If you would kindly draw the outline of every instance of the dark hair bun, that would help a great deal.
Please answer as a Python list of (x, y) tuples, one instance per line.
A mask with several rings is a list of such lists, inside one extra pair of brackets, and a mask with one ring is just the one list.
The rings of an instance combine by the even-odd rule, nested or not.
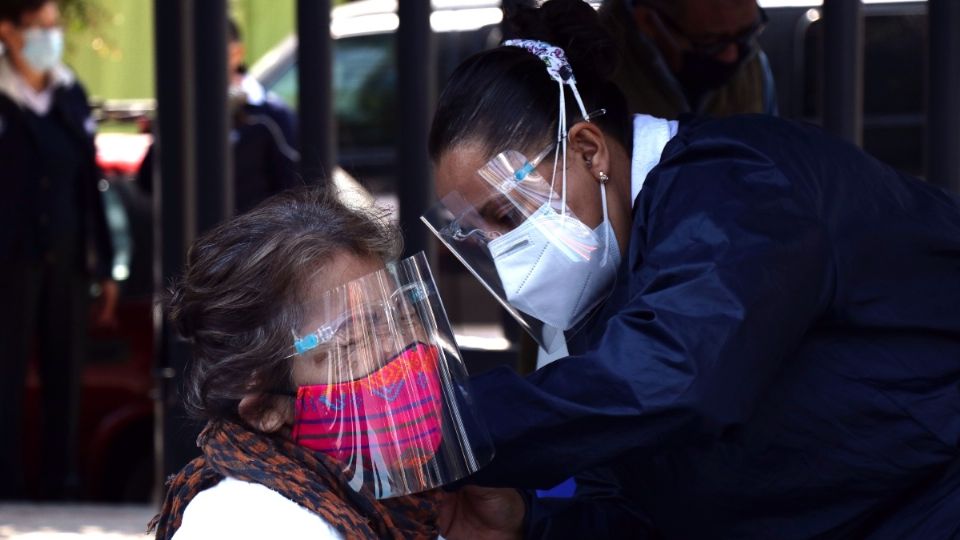
[(503, 3), (509, 38), (532, 39), (548, 42), (564, 50), (578, 80), (588, 77), (607, 79), (612, 75), (618, 60), (618, 51), (613, 40), (600, 24), (596, 10), (583, 0), (549, 0), (538, 7), (536, 0), (517, 0)]

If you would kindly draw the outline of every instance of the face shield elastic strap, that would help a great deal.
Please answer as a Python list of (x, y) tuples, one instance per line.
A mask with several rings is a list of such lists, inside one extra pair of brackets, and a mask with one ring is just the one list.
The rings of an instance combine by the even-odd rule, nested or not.
[[(560, 151), (555, 157), (551, 185), (552, 189), (560, 159), (565, 165), (567, 156), (567, 125), (566, 102), (564, 85), (568, 85), (571, 89), (580, 110), (582, 117), (586, 121), (590, 121), (590, 117), (579, 93), (573, 71), (562, 48), (554, 46), (542, 41), (534, 40), (507, 40), (502, 44), (505, 46), (521, 48), (540, 58), (544, 62), (548, 75), (558, 83), (559, 93), (559, 108), (557, 138), (557, 143), (560, 147)], [(566, 187), (567, 179), (566, 166), (562, 170), (561, 213), (565, 212), (567, 191)]]

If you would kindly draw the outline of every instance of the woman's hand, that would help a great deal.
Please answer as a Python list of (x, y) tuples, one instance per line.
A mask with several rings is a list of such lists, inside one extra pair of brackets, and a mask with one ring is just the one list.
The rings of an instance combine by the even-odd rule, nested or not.
[(447, 540), (469, 539), (486, 540), (510, 540), (522, 538), (522, 528), (525, 511), (525, 504), (521, 495), (515, 489), (489, 488), (474, 486), (467, 486), (455, 492), (445, 493), (440, 505), (439, 523), (441, 535)]

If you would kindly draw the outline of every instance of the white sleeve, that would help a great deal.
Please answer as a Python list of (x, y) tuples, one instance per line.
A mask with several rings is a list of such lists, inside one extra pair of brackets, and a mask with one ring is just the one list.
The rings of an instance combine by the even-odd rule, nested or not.
[(230, 478), (226, 478), (218, 484), (197, 494), (186, 507), (181, 525), (173, 536), (173, 540), (209, 540), (221, 538), (239, 540), (271, 538), (294, 538), (301, 537), (328, 540), (342, 540), (342, 534), (316, 514), (262, 485)]

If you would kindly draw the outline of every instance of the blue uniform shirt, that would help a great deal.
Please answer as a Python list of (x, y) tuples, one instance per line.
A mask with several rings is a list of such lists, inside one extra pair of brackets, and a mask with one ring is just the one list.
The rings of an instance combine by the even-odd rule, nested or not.
[(471, 379), (478, 406), (490, 428), (498, 451), (494, 462), (473, 477), (480, 484), (542, 489), (581, 472), (578, 497), (565, 501), (533, 500), (528, 513), (530, 536), (584, 538), (656, 536), (663, 538), (947, 538), (960, 533), (960, 203), (944, 191), (902, 174), (815, 128), (760, 115), (682, 124), (636, 200), (628, 255), (623, 258), (615, 291), (585, 332), (583, 350), (524, 378), (503, 367)]

